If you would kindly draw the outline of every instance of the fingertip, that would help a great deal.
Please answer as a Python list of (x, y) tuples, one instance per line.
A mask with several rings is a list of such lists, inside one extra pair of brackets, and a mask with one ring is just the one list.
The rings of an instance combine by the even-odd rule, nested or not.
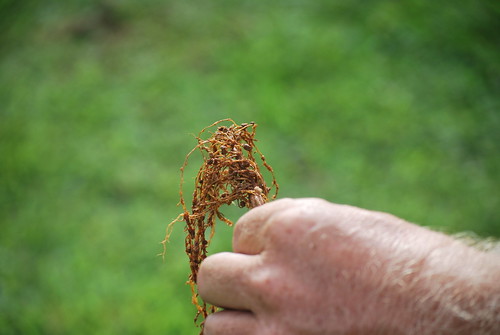
[(223, 310), (208, 316), (204, 323), (203, 335), (239, 335), (256, 334), (257, 324), (257, 320), (254, 314), (250, 311), (234, 310)]
[(236, 223), (233, 235), (233, 249), (235, 252), (247, 254), (259, 254), (264, 250), (265, 244), (265, 234), (266, 226), (272, 216), (288, 208), (292, 208), (297, 200), (290, 198), (282, 198), (265, 204), (255, 208), (244, 214)]
[(250, 309), (253, 302), (249, 293), (248, 276), (255, 268), (258, 264), (258, 257), (228, 252), (224, 252), (209, 256), (201, 263), (198, 274), (198, 292), (200, 296), (205, 302), (221, 307), (235, 309)]
[(225, 264), (227, 259), (231, 257), (229, 252), (220, 252), (212, 255), (206, 258), (202, 261), (198, 270), (197, 283), (198, 287), (198, 291), (202, 297), (206, 296), (210, 288), (211, 283), (217, 282), (221, 273), (218, 269), (221, 264)]

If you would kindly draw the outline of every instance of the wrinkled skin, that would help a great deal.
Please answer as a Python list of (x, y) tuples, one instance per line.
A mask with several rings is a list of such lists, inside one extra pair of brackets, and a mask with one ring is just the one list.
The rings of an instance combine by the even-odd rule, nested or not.
[(404, 221), (391, 215), (328, 202), (320, 199), (282, 199), (253, 209), (239, 219), (235, 227), (233, 241), (233, 253), (226, 252), (213, 255), (204, 260), (199, 271), (199, 292), (203, 299), (225, 309), (207, 317), (204, 329), (204, 335), (248, 335), (405, 334), (500, 334), (500, 260), (498, 256), (477, 251), (447, 236)]

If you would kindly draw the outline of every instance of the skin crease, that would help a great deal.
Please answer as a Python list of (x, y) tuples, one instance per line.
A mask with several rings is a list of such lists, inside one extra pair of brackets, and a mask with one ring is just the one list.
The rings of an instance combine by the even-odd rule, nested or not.
[(234, 228), (233, 251), (213, 255), (205, 259), (199, 270), (198, 285), (200, 295), (206, 301), (225, 309), (208, 317), (204, 326), (204, 335), (251, 335), (400, 334), (500, 334), (500, 259), (498, 255), (481, 252), (444, 235), (410, 223), (388, 214), (369, 211), (350, 206), (333, 204), (321, 199), (282, 199), (257, 207), (241, 217)]

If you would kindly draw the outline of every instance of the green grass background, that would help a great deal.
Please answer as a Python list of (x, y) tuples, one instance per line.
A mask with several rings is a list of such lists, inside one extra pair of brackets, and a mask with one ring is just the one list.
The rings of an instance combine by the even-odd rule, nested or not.
[[(319, 196), (331, 201), (391, 212), (408, 220), (448, 232), (471, 230), (482, 236), (500, 236), (500, 104), (500, 6), (498, 1), (410, 1), (370, 0), (358, 2), (337, 0), (238, 1), (95, 1), (23, 1), (4, 0), (0, 2), (0, 292), (0, 334), (198, 334), (192, 323), (193, 309), (185, 281), (189, 270), (183, 250), (183, 231), (180, 225), (175, 228), (165, 262), (158, 255), (166, 226), (177, 214), (179, 169), (187, 152), (196, 144), (192, 134), (216, 120), (229, 117), (239, 122), (257, 121), (259, 144), (276, 173), (281, 186), (280, 197)], [(230, 250), (231, 229), (220, 226), (211, 251)], [(198, 161), (193, 159), (186, 181), (191, 183)], [(235, 220), (244, 210), (228, 208), (229, 215)]]

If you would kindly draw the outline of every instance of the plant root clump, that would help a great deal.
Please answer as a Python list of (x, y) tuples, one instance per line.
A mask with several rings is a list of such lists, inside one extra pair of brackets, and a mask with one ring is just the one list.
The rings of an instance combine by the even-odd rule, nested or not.
[[(216, 308), (202, 301), (197, 292), (197, 275), (200, 264), (207, 256), (207, 248), (214, 234), (216, 218), (231, 226), (233, 223), (219, 210), (222, 205), (236, 204), (241, 208), (245, 207), (252, 208), (266, 203), (269, 199), (270, 192), (274, 187), (274, 193), (270, 199), (275, 199), (279, 188), (275, 178), (273, 170), (255, 144), (255, 133), (257, 125), (253, 122), (249, 123), (237, 124), (231, 119), (225, 119), (216, 122), (202, 130), (196, 138), (198, 143), (187, 155), (181, 168), (180, 201), (183, 211), (177, 218), (168, 225), (166, 235), (163, 242), (165, 255), (165, 248), (175, 222), (185, 221), (185, 251), (188, 256), (191, 271), (187, 283), (191, 286), (192, 296), (192, 302), (197, 309), (195, 324), (200, 315), (204, 319), (211, 313), (215, 312)], [(192, 153), (197, 150), (201, 151), (203, 162), (195, 179), (195, 186), (192, 198), (191, 211), (187, 208), (182, 189), (184, 181), (184, 170)], [(254, 154), (259, 156), (262, 164), (270, 173), (272, 177), (271, 188), (267, 185), (261, 173), (259, 166), (254, 158)], [(211, 134), (206, 140), (201, 137), (207, 133)], [(219, 125), (224, 122), (230, 122), (229, 126)], [(215, 127), (215, 131), (209, 130)]]

